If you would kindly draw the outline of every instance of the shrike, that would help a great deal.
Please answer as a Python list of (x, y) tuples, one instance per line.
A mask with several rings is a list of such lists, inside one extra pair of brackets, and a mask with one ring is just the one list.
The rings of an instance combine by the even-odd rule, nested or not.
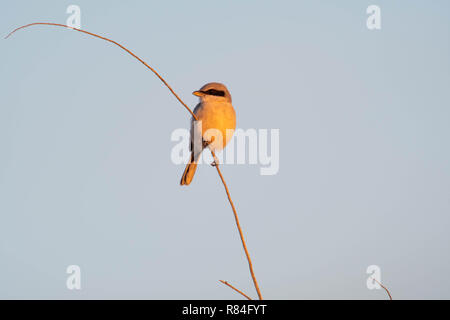
[(231, 139), (236, 126), (236, 117), (232, 102), (231, 96), (225, 85), (213, 82), (205, 85), (199, 90), (192, 93), (200, 98), (200, 102), (195, 108), (193, 112), (199, 120), (191, 119), (191, 140), (190, 147), (191, 153), (190, 160), (185, 169), (180, 184), (183, 185), (190, 185), (196, 170), (198, 160), (204, 148), (208, 147), (213, 152), (222, 150)]

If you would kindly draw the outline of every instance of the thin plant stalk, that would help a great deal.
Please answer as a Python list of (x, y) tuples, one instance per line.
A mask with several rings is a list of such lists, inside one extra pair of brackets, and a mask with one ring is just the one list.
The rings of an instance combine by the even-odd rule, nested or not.
[[(16, 28), (5, 37), (5, 40), (12, 35), (12, 34), (21, 29), (36, 25), (43, 25), (54, 26), (72, 29), (73, 30), (90, 35), (114, 44), (122, 49), (132, 56), (153, 72), (163, 83), (192, 116), (195, 120), (199, 120), (197, 117), (187, 105), (175, 92), (159, 73), (131, 51), (122, 45), (115, 41), (97, 34), (62, 24), (43, 22), (35, 22), (37, 23), (32, 23)], [(212, 155), (215, 160), (215, 166), (223, 184), (230, 204), (235, 218), (236, 225), (238, 229), (243, 248), (247, 258), (250, 272), (256, 290), (260, 300), (262, 300), (262, 296), (254, 272), (250, 256), (248, 251), (235, 207), (231, 198), (229, 190), (221, 172), (219, 168), (219, 164), (213, 150), (211, 150)], [(247, 298), (250, 299), (249, 297), (226, 282), (221, 280), (221, 282), (243, 295)]]

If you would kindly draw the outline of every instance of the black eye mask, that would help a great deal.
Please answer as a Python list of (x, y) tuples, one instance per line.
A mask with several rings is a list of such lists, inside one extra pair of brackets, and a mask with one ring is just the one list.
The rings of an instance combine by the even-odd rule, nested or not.
[(204, 91), (202, 92), (208, 95), (211, 95), (225, 97), (225, 92), (220, 90), (210, 89), (206, 91)]

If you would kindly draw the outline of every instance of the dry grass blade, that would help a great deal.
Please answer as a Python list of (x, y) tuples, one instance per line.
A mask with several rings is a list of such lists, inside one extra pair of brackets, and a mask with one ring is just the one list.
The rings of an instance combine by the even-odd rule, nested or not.
[(222, 280), (219, 280), (219, 281), (228, 286), (237, 292), (242, 295), (249, 300), (253, 300), (251, 298), (244, 293), (233, 286), (226, 281)]
[(393, 300), (391, 295), (388, 289), (377, 280), (378, 279), (373, 278), (373, 280), (379, 284), (387, 293), (391, 301), (392, 300)]

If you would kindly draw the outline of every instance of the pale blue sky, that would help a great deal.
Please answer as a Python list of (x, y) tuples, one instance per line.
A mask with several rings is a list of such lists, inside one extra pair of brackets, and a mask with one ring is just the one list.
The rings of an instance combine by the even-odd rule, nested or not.
[[(383, 291), (366, 289), (366, 268), (373, 264), (380, 266), (383, 282), (397, 299), (450, 298), (450, 125), (450, 3), (446, 1), (363, 1), (311, 1), (125, 1), (15, 1), (2, 4), (0, 30), (5, 35), (16, 26), (37, 21), (65, 23), (67, 5), (80, 5), (82, 28), (110, 37), (127, 46), (158, 70), (190, 106), (198, 102), (191, 92), (209, 81), (225, 82), (232, 93), (239, 128), (280, 128), (280, 172), (274, 176), (261, 176), (257, 165), (223, 166), (223, 171), (239, 213), (263, 296), (269, 299), (387, 299)], [(0, 41), (0, 298), (57, 298), (220, 299), (241, 298), (217, 281), (224, 278), (256, 298), (231, 210), (214, 168), (201, 165), (192, 184), (185, 189), (178, 185), (184, 167), (170, 162), (172, 130), (189, 126), (189, 115), (155, 76), (136, 61), (111, 44), (69, 30), (37, 26)], [(70, 291), (65, 287), (67, 265), (80, 265), (82, 274), (82, 291)], [(366, 7), (372, 4), (381, 6), (382, 30), (370, 32), (366, 27)]]

